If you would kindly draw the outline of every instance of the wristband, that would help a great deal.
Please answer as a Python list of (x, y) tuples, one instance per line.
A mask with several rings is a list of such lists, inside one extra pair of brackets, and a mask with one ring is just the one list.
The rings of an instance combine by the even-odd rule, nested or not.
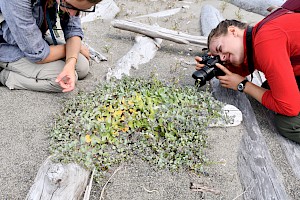
[(238, 91), (243, 92), (246, 84), (248, 81), (246, 78), (245, 80), (244, 80), (240, 83), (238, 84), (237, 89)]

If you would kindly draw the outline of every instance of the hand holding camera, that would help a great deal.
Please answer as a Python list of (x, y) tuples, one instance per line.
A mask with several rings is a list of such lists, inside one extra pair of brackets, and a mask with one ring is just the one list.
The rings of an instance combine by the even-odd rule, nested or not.
[(201, 87), (205, 85), (207, 80), (208, 81), (211, 80), (213, 77), (218, 76), (223, 76), (226, 74), (225, 73), (215, 65), (218, 63), (223, 64), (219, 56), (214, 56), (207, 54), (204, 55), (204, 56), (196, 58), (196, 60), (201, 64), (197, 64), (195, 69), (199, 69), (192, 74), (192, 76), (195, 80), (195, 85), (199, 87)]

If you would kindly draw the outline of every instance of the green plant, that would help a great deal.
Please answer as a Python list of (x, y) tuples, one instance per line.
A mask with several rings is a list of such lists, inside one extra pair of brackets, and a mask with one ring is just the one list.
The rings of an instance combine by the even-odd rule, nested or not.
[(196, 87), (188, 86), (169, 85), (155, 79), (138, 79), (126, 77), (119, 80), (112, 80), (108, 83), (101, 84), (91, 93), (81, 93), (73, 99), (66, 102), (63, 110), (56, 118), (55, 125), (51, 131), (50, 152), (55, 156), (55, 160), (61, 162), (77, 162), (90, 169), (95, 169), (95, 180), (100, 181), (111, 168), (135, 156), (139, 157), (153, 165), (159, 168), (167, 168), (171, 170), (189, 169), (199, 173), (207, 160), (203, 153), (204, 149), (207, 145), (205, 131), (211, 120), (221, 117), (220, 112), (222, 104), (214, 99), (209, 92), (197, 91)]

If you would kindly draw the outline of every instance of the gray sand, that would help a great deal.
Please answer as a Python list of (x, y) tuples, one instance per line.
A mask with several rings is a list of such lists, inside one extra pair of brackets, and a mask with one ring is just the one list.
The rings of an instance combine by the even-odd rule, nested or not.
[[(0, 199), (24, 199), (33, 181), (40, 166), (49, 155), (48, 149), (49, 141), (49, 129), (52, 125), (55, 114), (59, 112), (62, 102), (75, 95), (80, 90), (90, 91), (99, 81), (103, 81), (109, 67), (113, 67), (117, 60), (127, 53), (134, 43), (134, 38), (136, 34), (112, 28), (109, 21), (96, 20), (83, 25), (86, 36), (85, 41), (94, 48), (107, 56), (109, 60), (98, 64), (93, 62), (90, 73), (86, 79), (78, 82), (76, 90), (68, 94), (51, 94), (27, 91), (11, 91), (5, 87), (0, 87), (0, 100), (2, 107), (0, 114), (1, 132), (0, 145), (0, 157), (2, 161), (0, 167)], [(215, 162), (206, 167), (207, 174), (200, 177), (186, 171), (172, 173), (166, 170), (156, 170), (139, 160), (123, 164), (121, 169), (117, 172), (105, 189), (104, 198), (113, 200), (126, 199), (226, 199), (242, 199), (243, 190), (240, 184), (237, 172), (237, 153), (239, 149), (241, 138), (245, 131), (244, 127), (241, 125), (236, 127), (226, 128), (212, 128), (208, 130), (209, 138), (209, 147), (206, 152), (208, 157)], [(194, 85), (191, 75), (194, 70), (194, 66), (185, 63), (193, 63), (201, 48), (190, 45), (181, 45), (167, 41), (163, 41), (162, 46), (158, 51), (155, 57), (149, 63), (141, 65), (138, 69), (130, 71), (131, 76), (148, 77), (152, 74), (157, 74), (158, 78), (173, 81), (177, 81), (181, 84)], [(142, 1), (124, 0), (121, 7), (120, 1), (116, 1), (122, 9), (117, 18), (122, 19), (167, 9), (179, 7), (183, 5), (190, 5), (189, 9), (173, 16), (157, 19), (143, 19), (148, 23), (157, 23), (166, 28), (178, 30), (194, 35), (200, 35), (199, 24), (200, 9), (203, 4), (211, 3), (219, 9), (221, 2), (212, 0), (203, 1), (195, 0), (192, 4), (182, 1)], [(299, 186), (299, 180), (295, 180), (286, 166), (286, 160), (280, 149), (275, 137), (268, 131), (268, 127), (260, 119), (261, 123), (261, 129), (268, 141), (277, 166), (284, 171), (284, 178), (290, 195), (296, 199), (300, 197), (294, 186)], [(191, 182), (204, 185), (214, 190), (218, 190), (222, 194), (216, 195), (211, 192), (194, 192), (189, 189)], [(233, 18), (238, 8), (229, 3), (223, 13), (225, 17)], [(243, 11), (243, 17), (253, 22), (258, 21), (261, 16)], [(92, 190), (91, 199), (99, 199), (102, 188), (95, 185)], [(260, 107), (254, 103), (254, 107)]]

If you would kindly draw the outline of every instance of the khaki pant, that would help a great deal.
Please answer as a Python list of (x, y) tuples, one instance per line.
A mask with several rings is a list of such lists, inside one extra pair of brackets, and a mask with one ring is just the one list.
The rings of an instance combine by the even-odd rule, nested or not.
[(294, 117), (290, 117), (278, 114), (275, 115), (275, 125), (280, 134), (285, 137), (295, 142), (300, 143), (300, 112), (299, 115)]
[[(39, 64), (33, 63), (25, 58), (19, 60), (11, 63), (0, 62), (0, 67), (3, 68), (0, 74), (0, 82), (5, 85), (10, 89), (23, 89), (36, 91), (49, 92), (62, 92), (62, 88), (55, 81), (58, 75), (60, 74), (64, 67), (65, 63), (63, 60), (60, 60), (44, 64)], [(83, 79), (88, 74), (89, 70), (89, 61), (80, 53), (78, 59), (76, 66), (76, 71), (77, 79)]]

